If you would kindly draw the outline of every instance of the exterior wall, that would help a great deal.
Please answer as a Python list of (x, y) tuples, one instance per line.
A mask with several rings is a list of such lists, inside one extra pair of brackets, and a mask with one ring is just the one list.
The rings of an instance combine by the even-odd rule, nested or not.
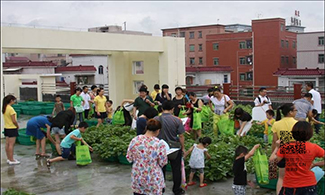
[[(186, 66), (205, 66), (207, 65), (206, 56), (206, 36), (212, 34), (226, 33), (225, 32), (225, 27), (221, 25), (212, 25), (210, 26), (202, 26), (194, 27), (167, 29), (163, 29), (163, 36), (172, 36), (172, 33), (176, 33), (178, 37), (180, 32), (185, 32), (185, 58)], [(190, 65), (190, 58), (195, 58), (195, 63), (194, 65)], [(190, 39), (190, 32), (194, 32), (194, 39)], [(194, 45), (195, 49), (195, 51), (190, 51), (190, 45)], [(203, 59), (203, 63), (199, 65), (199, 58), (202, 57)], [(198, 38), (199, 32), (200, 31), (202, 31), (202, 38)], [(199, 44), (202, 44), (202, 51), (199, 51)]]
[[(133, 86), (132, 79), (143, 79), (150, 88), (150, 84), (158, 83), (160, 84), (167, 83), (172, 89), (176, 86), (185, 84), (185, 61), (184, 38), (142, 36), (105, 33), (82, 32), (66, 31), (43, 29), (8, 27), (1, 28), (3, 39), (2, 46), (3, 52), (10, 53), (36, 53), (85, 54), (102, 54), (111, 56), (107, 59), (110, 71), (109, 82), (109, 92), (110, 98), (116, 106), (121, 103), (124, 98), (137, 96), (133, 92)], [(145, 74), (140, 77), (131, 75), (132, 71), (129, 62), (134, 60), (139, 57), (144, 58)]]
[(278, 79), (278, 86), (289, 87), (293, 87), (293, 84), (296, 83), (300, 83), (304, 85), (307, 82), (314, 82), (315, 86), (315, 87), (319, 87), (321, 90), (324, 89), (324, 77), (305, 76), (279, 76)]
[(55, 72), (54, 67), (23, 67), (22, 73), (20, 74), (36, 74), (34, 73), (41, 74), (54, 74)]
[[(291, 32), (285, 31), (285, 21), (284, 19), (276, 18), (277, 19), (255, 20), (252, 21), (252, 27), (254, 39), (254, 68), (254, 73), (253, 75), (254, 81), (253, 85), (274, 86), (278, 84), (277, 78), (271, 74), (281, 67), (294, 68), (297, 66), (293, 62), (292, 57), (296, 57), (296, 49), (292, 48), (292, 42), (296, 40), (296, 34)], [(288, 64), (281, 64), (281, 56), (286, 56), (290, 59)], [(281, 48), (281, 40), (289, 40), (289, 47)], [(281, 24), (284, 25), (284, 30), (281, 32)]]
[[(242, 57), (248, 56), (252, 53), (252, 49), (239, 49), (239, 42), (241, 41), (252, 40), (252, 32), (244, 32), (242, 33), (233, 33), (221, 34), (211, 35), (207, 36), (206, 47), (207, 55), (206, 53), (207, 62), (206, 66), (216, 66), (213, 63), (214, 58), (219, 58), (219, 66), (231, 66), (234, 71), (231, 74), (231, 81), (229, 77), (229, 82), (236, 85), (239, 78), (240, 73), (245, 73), (251, 71), (252, 67), (251, 65), (240, 65), (238, 60)], [(252, 84), (252, 81), (240, 81), (239, 84), (244, 85)], [(214, 42), (219, 44), (219, 50), (213, 50), (213, 46)]]
[[(196, 73), (188, 73), (188, 75), (192, 75), (196, 76), (193, 79), (193, 85), (198, 85), (215, 84), (223, 84), (224, 82), (224, 75), (227, 75), (228, 79), (228, 82), (232, 81), (231, 80), (231, 74), (227, 72), (198, 72)], [(209, 80), (212, 81), (209, 83), (205, 83)]]
[[(109, 74), (108, 67), (108, 57), (106, 56), (96, 56), (90, 55), (92, 56), (73, 56), (71, 57), (72, 61), (72, 66), (87, 65), (92, 65), (96, 67), (96, 71), (94, 81), (93, 85), (94, 84), (108, 84), (108, 78)], [(103, 74), (99, 74), (98, 70), (100, 65), (104, 66), (103, 67)]]
[(318, 54), (324, 54), (325, 47), (323, 46), (318, 45), (318, 37), (324, 37), (325, 32), (323, 31), (324, 32), (319, 32), (301, 33), (297, 34), (297, 43), (298, 41), (297, 48), (297, 68), (317, 68), (324, 69), (324, 63), (318, 63)]

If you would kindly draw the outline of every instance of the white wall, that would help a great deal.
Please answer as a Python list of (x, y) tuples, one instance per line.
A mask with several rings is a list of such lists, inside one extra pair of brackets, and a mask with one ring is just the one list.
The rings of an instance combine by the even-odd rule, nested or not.
[(231, 79), (230, 73), (226, 72), (199, 72), (195, 73), (188, 73), (188, 75), (195, 75), (195, 78), (193, 80), (193, 84), (196, 85), (205, 85), (205, 80), (209, 79), (211, 80), (211, 84), (223, 84), (224, 82), (224, 75), (228, 75), (228, 83), (230, 83)]
[(318, 62), (318, 54), (324, 54), (324, 49), (325, 49), (324, 45), (319, 47), (318, 42), (318, 37), (324, 36), (324, 32), (318, 32), (316, 33), (298, 33), (297, 36), (297, 68), (317, 68), (324, 69), (324, 63), (320, 64)]
[[(92, 65), (96, 67), (95, 83), (92, 84), (108, 84), (108, 73), (109, 75), (108, 68), (108, 56), (97, 56), (91, 55), (89, 56), (73, 56), (71, 57), (73, 66), (86, 65)], [(103, 74), (98, 74), (98, 69), (101, 64), (103, 67)]]
[(31, 68), (27, 67), (23, 67), (22, 75), (23, 74), (54, 74), (55, 72), (54, 67), (29, 67)]

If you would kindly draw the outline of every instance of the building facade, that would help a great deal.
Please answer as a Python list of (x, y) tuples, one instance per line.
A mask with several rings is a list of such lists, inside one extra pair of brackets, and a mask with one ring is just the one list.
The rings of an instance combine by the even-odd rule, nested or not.
[(231, 79), (231, 75), (230, 73), (234, 70), (229, 66), (220, 66), (218, 67), (186, 67), (186, 85), (214, 85), (226, 83), (229, 83)]
[(270, 19), (261, 19), (252, 21), (252, 32), (237, 32), (220, 34), (208, 35), (206, 44), (207, 56), (207, 66), (231, 66), (234, 71), (231, 74), (232, 81), (230, 82), (234, 85), (274, 86), (278, 84), (277, 78), (273, 76), (273, 72), (280, 68), (296, 68), (296, 48), (297, 42), (296, 37), (296, 33), (290, 32), (285, 29), (285, 20), (281, 18), (274, 18)]
[(297, 36), (297, 68), (315, 68), (324, 69), (324, 49), (325, 51), (324, 42), (324, 37), (325, 31), (320, 31), (322, 32), (314, 32), (298, 33)]
[(206, 54), (206, 36), (210, 34), (214, 34), (225, 33), (225, 26), (216, 24), (217, 25), (207, 25), (188, 27), (170, 28), (162, 29), (163, 36), (180, 37), (186, 38), (185, 39), (185, 62), (187, 67), (192, 66), (205, 66), (207, 65)]

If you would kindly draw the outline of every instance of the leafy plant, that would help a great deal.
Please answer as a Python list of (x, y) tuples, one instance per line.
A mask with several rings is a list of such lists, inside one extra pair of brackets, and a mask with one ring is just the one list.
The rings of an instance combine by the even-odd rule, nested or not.
[(10, 189), (6, 190), (4, 193), (3, 191), (3, 195), (34, 195), (36, 194), (25, 193), (27, 192), (20, 191), (13, 189)]

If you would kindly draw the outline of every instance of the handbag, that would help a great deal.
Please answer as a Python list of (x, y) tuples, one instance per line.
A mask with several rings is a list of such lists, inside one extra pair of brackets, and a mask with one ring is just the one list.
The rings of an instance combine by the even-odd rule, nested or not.
[(188, 116), (184, 114), (186, 111), (185, 107), (183, 105), (181, 109), (180, 107), (180, 109), (178, 117), (181, 118), (185, 118)]
[[(177, 148), (181, 149), (181, 143), (177, 141), (170, 140), (165, 134), (163, 130), (161, 133), (162, 133), (163, 140), (165, 140), (168, 145), (170, 149), (173, 148)], [(171, 160), (175, 160), (177, 157), (180, 151), (180, 150), (177, 151), (172, 153), (168, 155), (168, 159)], [(163, 128), (163, 118), (161, 115), (159, 118), (160, 123), (161, 121), (161, 127), (162, 125), (161, 131)]]
[(114, 114), (112, 120), (112, 124), (115, 125), (123, 125), (125, 124), (125, 120), (123, 111), (123, 107), (121, 106)]
[(86, 165), (92, 163), (92, 161), (89, 150), (88, 146), (84, 145), (83, 144), (82, 146), (80, 141), (77, 141), (76, 144), (76, 164), (79, 165)]
[(202, 126), (201, 113), (196, 111), (193, 111), (193, 124), (192, 129), (194, 130), (198, 130), (202, 129)]
[(79, 105), (75, 106), (74, 106), (76, 113), (82, 113), (84, 110), (83, 106)]

